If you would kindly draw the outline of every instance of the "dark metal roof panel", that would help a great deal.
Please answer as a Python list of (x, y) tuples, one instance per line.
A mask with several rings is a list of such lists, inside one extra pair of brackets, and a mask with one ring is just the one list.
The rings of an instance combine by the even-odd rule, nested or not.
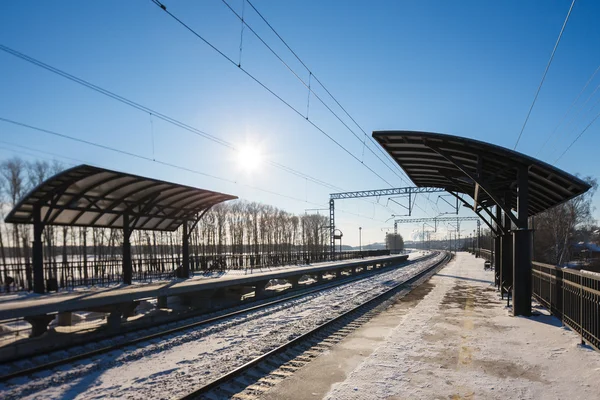
[[(586, 192), (591, 187), (582, 180), (555, 167), (521, 153), (481, 141), (446, 134), (412, 131), (375, 131), (372, 135), (403, 169), (417, 187), (434, 187), (474, 196), (475, 182), (468, 175), (475, 176), (480, 172), (482, 178), (493, 191), (503, 198), (505, 193), (511, 194), (510, 208), (517, 209), (516, 188), (518, 169), (522, 165), (528, 168), (529, 189), (530, 197), (528, 215), (534, 215)], [(477, 202), (485, 206), (495, 204), (485, 191), (480, 190)], [(440, 151), (452, 158), (453, 162), (440, 154)]]
[(86, 165), (79, 165), (53, 176), (35, 188), (20, 201), (6, 217), (5, 222), (29, 224), (33, 223), (33, 212), (36, 207), (40, 207), (42, 221), (47, 224), (70, 226), (123, 228), (123, 215), (128, 214), (132, 221), (130, 228), (174, 231), (186, 220), (192, 219), (197, 215), (218, 203), (238, 198), (230, 195), (163, 181)]

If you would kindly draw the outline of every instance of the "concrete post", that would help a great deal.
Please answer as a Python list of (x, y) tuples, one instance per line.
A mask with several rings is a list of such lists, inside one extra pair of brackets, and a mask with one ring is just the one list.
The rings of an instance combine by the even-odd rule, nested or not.
[(71, 326), (72, 324), (72, 312), (60, 312), (62, 313), (58, 313), (58, 321), (57, 325), (60, 326)]
[(161, 309), (166, 308), (168, 308), (167, 301), (167, 296), (158, 296), (157, 299), (157, 308)]
[(36, 337), (40, 336), (48, 330), (48, 324), (56, 317), (53, 315), (39, 315), (35, 316), (30, 316), (23, 318), (32, 325), (32, 332), (30, 337)]
[(262, 298), (266, 296), (265, 287), (268, 283), (270, 281), (259, 281), (254, 284), (255, 288), (255, 299), (257, 299)]
[(286, 279), (291, 283), (292, 287), (292, 289), (295, 289), (299, 287), (299, 279), (302, 277), (300, 276), (294, 276)]

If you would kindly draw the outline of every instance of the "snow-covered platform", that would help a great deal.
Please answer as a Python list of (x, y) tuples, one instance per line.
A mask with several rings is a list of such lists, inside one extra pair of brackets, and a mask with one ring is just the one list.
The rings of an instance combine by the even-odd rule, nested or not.
[[(377, 348), (334, 385), (325, 397), (329, 399), (585, 399), (600, 399), (600, 353), (581, 345), (577, 334), (562, 326), (561, 322), (541, 307), (535, 307), (537, 317), (512, 317), (505, 301), (501, 300), (492, 283), (492, 272), (484, 271), (483, 261), (467, 253), (459, 253), (457, 257), (427, 283), (428, 291), (421, 300), (403, 314)], [(387, 319), (394, 317), (393, 306)]]
[(146, 298), (157, 298), (190, 294), (234, 286), (256, 286), (262, 289), (266, 283), (273, 279), (288, 279), (305, 275), (317, 275), (329, 272), (337, 273), (346, 269), (387, 266), (406, 261), (408, 255), (393, 255), (389, 256), (365, 258), (352, 261), (329, 262), (310, 265), (279, 268), (270, 271), (239, 273), (207, 278), (199, 277), (190, 279), (147, 284), (92, 289), (73, 292), (38, 295), (32, 294), (20, 299), (0, 302), (0, 320), (36, 316), (54, 313), (76, 311), (129, 303)]

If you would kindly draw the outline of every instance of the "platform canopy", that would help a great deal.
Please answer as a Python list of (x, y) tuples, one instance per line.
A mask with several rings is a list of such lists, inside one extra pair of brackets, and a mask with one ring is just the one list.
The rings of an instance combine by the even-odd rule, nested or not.
[(518, 193), (517, 193), (519, 169), (526, 168), (529, 193), (527, 215), (532, 216), (586, 192), (591, 186), (580, 179), (544, 162), (505, 148), (476, 140), (444, 134), (413, 131), (375, 131), (373, 136), (380, 144), (403, 169), (416, 186), (442, 188), (448, 191), (470, 195), (475, 200), (475, 204), (487, 207), (503, 203), (506, 193), (510, 199), (508, 204), (504, 204), (511, 209), (517, 209)]
[(10, 223), (31, 224), (35, 222), (35, 210), (39, 207), (41, 223), (45, 225), (55, 225), (89, 227), (124, 228), (124, 217), (128, 217), (127, 228), (166, 231), (174, 231), (186, 221), (194, 221), (213, 205), (238, 197), (216, 192), (86, 165), (80, 165), (64, 171), (48, 179), (35, 188), (22, 199), (7, 216), (5, 221)]

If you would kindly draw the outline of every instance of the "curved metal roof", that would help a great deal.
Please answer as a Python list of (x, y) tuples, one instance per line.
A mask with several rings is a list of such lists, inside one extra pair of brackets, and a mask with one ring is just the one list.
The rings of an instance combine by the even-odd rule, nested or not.
[(489, 206), (496, 204), (490, 193), (495, 197), (503, 199), (506, 192), (511, 196), (510, 208), (517, 209), (517, 187), (518, 171), (520, 167), (526, 167), (528, 171), (529, 193), (528, 215), (534, 215), (564, 202), (589, 190), (590, 186), (580, 179), (544, 162), (514, 151), (495, 145), (471, 139), (445, 134), (411, 131), (375, 131), (372, 135), (400, 166), (417, 186), (442, 188), (448, 191), (468, 194), (479, 204)]
[(237, 197), (220, 193), (86, 165), (80, 165), (64, 171), (48, 179), (30, 192), (13, 208), (6, 218), (5, 222), (32, 224), (35, 207), (39, 205), (43, 224), (89, 227), (123, 228), (124, 214), (130, 217), (129, 229), (175, 231), (185, 220), (195, 220), (200, 214), (214, 205)]

